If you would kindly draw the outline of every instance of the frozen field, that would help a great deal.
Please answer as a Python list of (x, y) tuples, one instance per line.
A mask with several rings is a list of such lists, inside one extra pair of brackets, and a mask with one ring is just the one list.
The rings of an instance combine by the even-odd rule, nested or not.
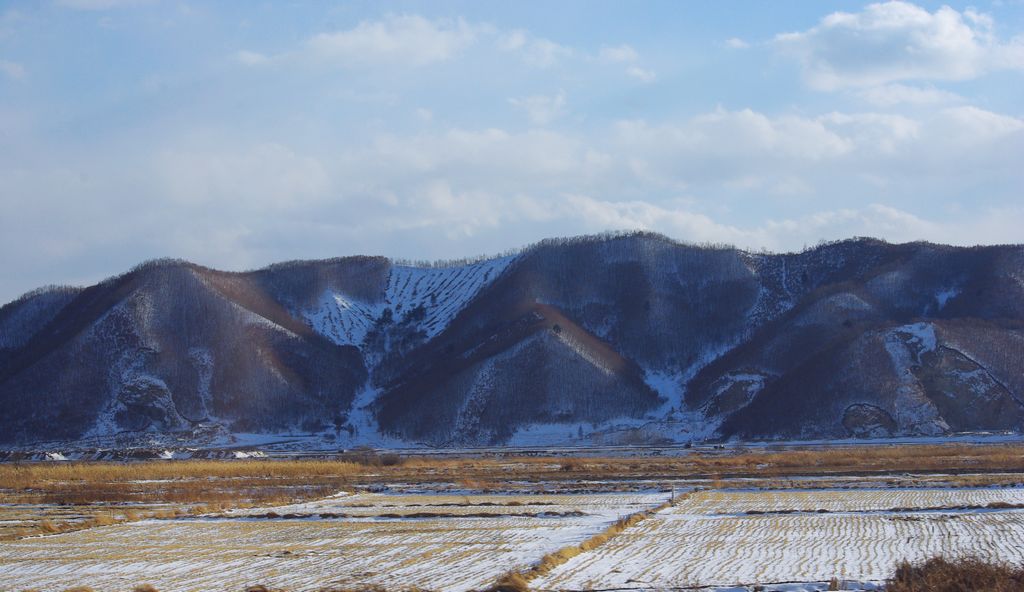
[(679, 506), (679, 510), (689, 514), (726, 514), (788, 512), (862, 512), (899, 510), (903, 511), (939, 508), (977, 508), (993, 505), (1024, 505), (1024, 488), (973, 488), (969, 489), (935, 488), (906, 489), (881, 488), (877, 489), (819, 489), (760, 491), (705, 491), (692, 496)]
[[(332, 586), (380, 585), (388, 589), (479, 590), (506, 572), (527, 570), (548, 553), (582, 543), (621, 517), (658, 506), (668, 498), (664, 493), (552, 494), (491, 495), (360, 493), (342, 494), (313, 502), (240, 510), (202, 517), (141, 521), (0, 543), (0, 592), (25, 590), (60, 591), (76, 584), (92, 586), (98, 592), (130, 590), (135, 584), (150, 583), (160, 591), (240, 590), (255, 583), (297, 592)], [(1024, 562), (1024, 491), (1022, 487), (996, 488), (742, 490), (709, 490), (684, 495), (676, 503), (530, 582), (535, 590), (662, 589), (791, 583), (766, 589), (820, 590), (830, 578), (877, 583), (890, 576), (897, 560), (969, 554), (1002, 561)]]
[[(1018, 504), (1024, 502), (1024, 488), (1004, 489), (838, 490), (746, 492), (714, 491), (696, 493), (630, 529), (591, 552), (579, 555), (533, 583), (534, 589), (573, 590), (620, 588), (657, 589), (787, 582), (822, 582), (833, 578), (880, 582), (891, 575), (895, 563), (903, 559), (920, 560), (936, 555), (955, 556), (968, 554), (1001, 561), (1024, 562), (1024, 511), (1016, 509), (889, 511), (894, 508), (928, 508)], [(745, 512), (775, 512), (749, 515)]]
[(470, 590), (485, 587), (506, 571), (525, 568), (545, 554), (588, 538), (621, 516), (655, 506), (667, 499), (664, 494), (530, 495), (457, 496), (360, 494), (334, 497), (317, 502), (240, 512), (228, 518), (152, 520), (2, 543), (0, 554), (0, 591), (31, 589), (43, 591), (62, 590), (73, 584), (89, 585), (100, 592), (127, 590), (139, 583), (150, 583), (162, 591), (242, 590), (246, 585), (261, 584), (293, 591), (312, 590), (332, 585), (376, 584), (395, 589)]

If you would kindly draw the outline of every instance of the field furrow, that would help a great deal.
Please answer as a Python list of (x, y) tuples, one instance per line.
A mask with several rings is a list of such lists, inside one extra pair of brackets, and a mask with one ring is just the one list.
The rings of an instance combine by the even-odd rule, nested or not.
[[(590, 588), (663, 588), (802, 581), (827, 581), (833, 577), (864, 581), (880, 581), (891, 575), (895, 564), (902, 559), (917, 561), (938, 555), (954, 557), (971, 555), (986, 559), (1019, 563), (1024, 561), (1024, 511), (1000, 506), (1020, 503), (1024, 489), (1009, 489), (757, 491), (712, 491), (696, 493), (617, 536), (594, 552), (580, 555), (533, 582), (534, 588), (546, 590), (580, 590)], [(976, 507), (997, 504), (995, 509), (973, 509), (888, 512), (892, 508)]]
[[(99, 590), (124, 590), (143, 582), (172, 591), (239, 589), (257, 583), (298, 592), (333, 585), (347, 587), (377, 585), (398, 589), (468, 590), (482, 588), (510, 569), (524, 569), (544, 554), (586, 540), (621, 516), (659, 504), (664, 494), (515, 496), (451, 496), (361, 494), (329, 498), (316, 502), (240, 512), (226, 517), (143, 521), (58, 535), (33, 537), (5, 543), (0, 554), (0, 590), (62, 590), (71, 584), (85, 584)], [(272, 511), (276, 515), (296, 514), (345, 513), (354, 517), (336, 519), (255, 517)], [(440, 518), (373, 518), (382, 514), (420, 513), (425, 510), (445, 513)], [(568, 517), (521, 516), (516, 514), (531, 512), (574, 512)], [(463, 517), (460, 513), (494, 512), (488, 517)]]

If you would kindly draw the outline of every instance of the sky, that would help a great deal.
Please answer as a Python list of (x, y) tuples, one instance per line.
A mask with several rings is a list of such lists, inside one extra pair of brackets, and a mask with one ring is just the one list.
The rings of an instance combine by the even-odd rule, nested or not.
[(703, 2), (518, 1), (348, 2), (202, 2), (148, 0), (0, 0), (0, 303), (44, 284), (89, 284), (156, 257), (182, 258), (221, 269), (245, 270), (278, 261), (367, 254), (416, 259), (443, 259), (499, 253), (549, 237), (643, 228), (691, 243), (726, 243), (753, 250), (788, 251), (853, 236), (963, 244), (1024, 243), (1024, 0), (965, 3), (755, 1)]

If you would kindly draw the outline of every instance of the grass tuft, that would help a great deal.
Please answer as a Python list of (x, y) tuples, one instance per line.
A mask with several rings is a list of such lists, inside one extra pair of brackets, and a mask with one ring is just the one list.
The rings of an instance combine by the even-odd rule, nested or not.
[(975, 558), (966, 558), (951, 560), (936, 556), (922, 563), (912, 564), (905, 561), (897, 565), (894, 576), (887, 581), (885, 587), (886, 592), (1024, 592), (1024, 567), (1013, 567), (1005, 564), (991, 563)]
[(499, 578), (497, 582), (485, 592), (527, 592), (530, 590), (529, 581), (523, 574), (516, 572), (508, 572)]
[(62, 532), (62, 528), (52, 521), (48, 519), (42, 519), (38, 525), (38, 529), (42, 532), (46, 534), (53, 534), (57, 533)]

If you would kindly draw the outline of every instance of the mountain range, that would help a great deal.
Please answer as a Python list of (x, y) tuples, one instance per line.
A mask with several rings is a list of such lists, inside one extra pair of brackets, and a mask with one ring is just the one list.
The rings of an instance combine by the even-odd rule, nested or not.
[(160, 437), (192, 442), (247, 434), (310, 434), (338, 445), (459, 447), (540, 444), (650, 444), (728, 439), (759, 440), (942, 436), (960, 432), (1024, 430), (1024, 246), (955, 247), (925, 243), (894, 244), (863, 238), (827, 243), (796, 253), (749, 252), (725, 246), (684, 244), (651, 233), (623, 233), (544, 241), (503, 257), (421, 265), (363, 256), (281, 263), (251, 272), (224, 272), (177, 260), (155, 260), (93, 286), (40, 288), (0, 308), (0, 445)]

